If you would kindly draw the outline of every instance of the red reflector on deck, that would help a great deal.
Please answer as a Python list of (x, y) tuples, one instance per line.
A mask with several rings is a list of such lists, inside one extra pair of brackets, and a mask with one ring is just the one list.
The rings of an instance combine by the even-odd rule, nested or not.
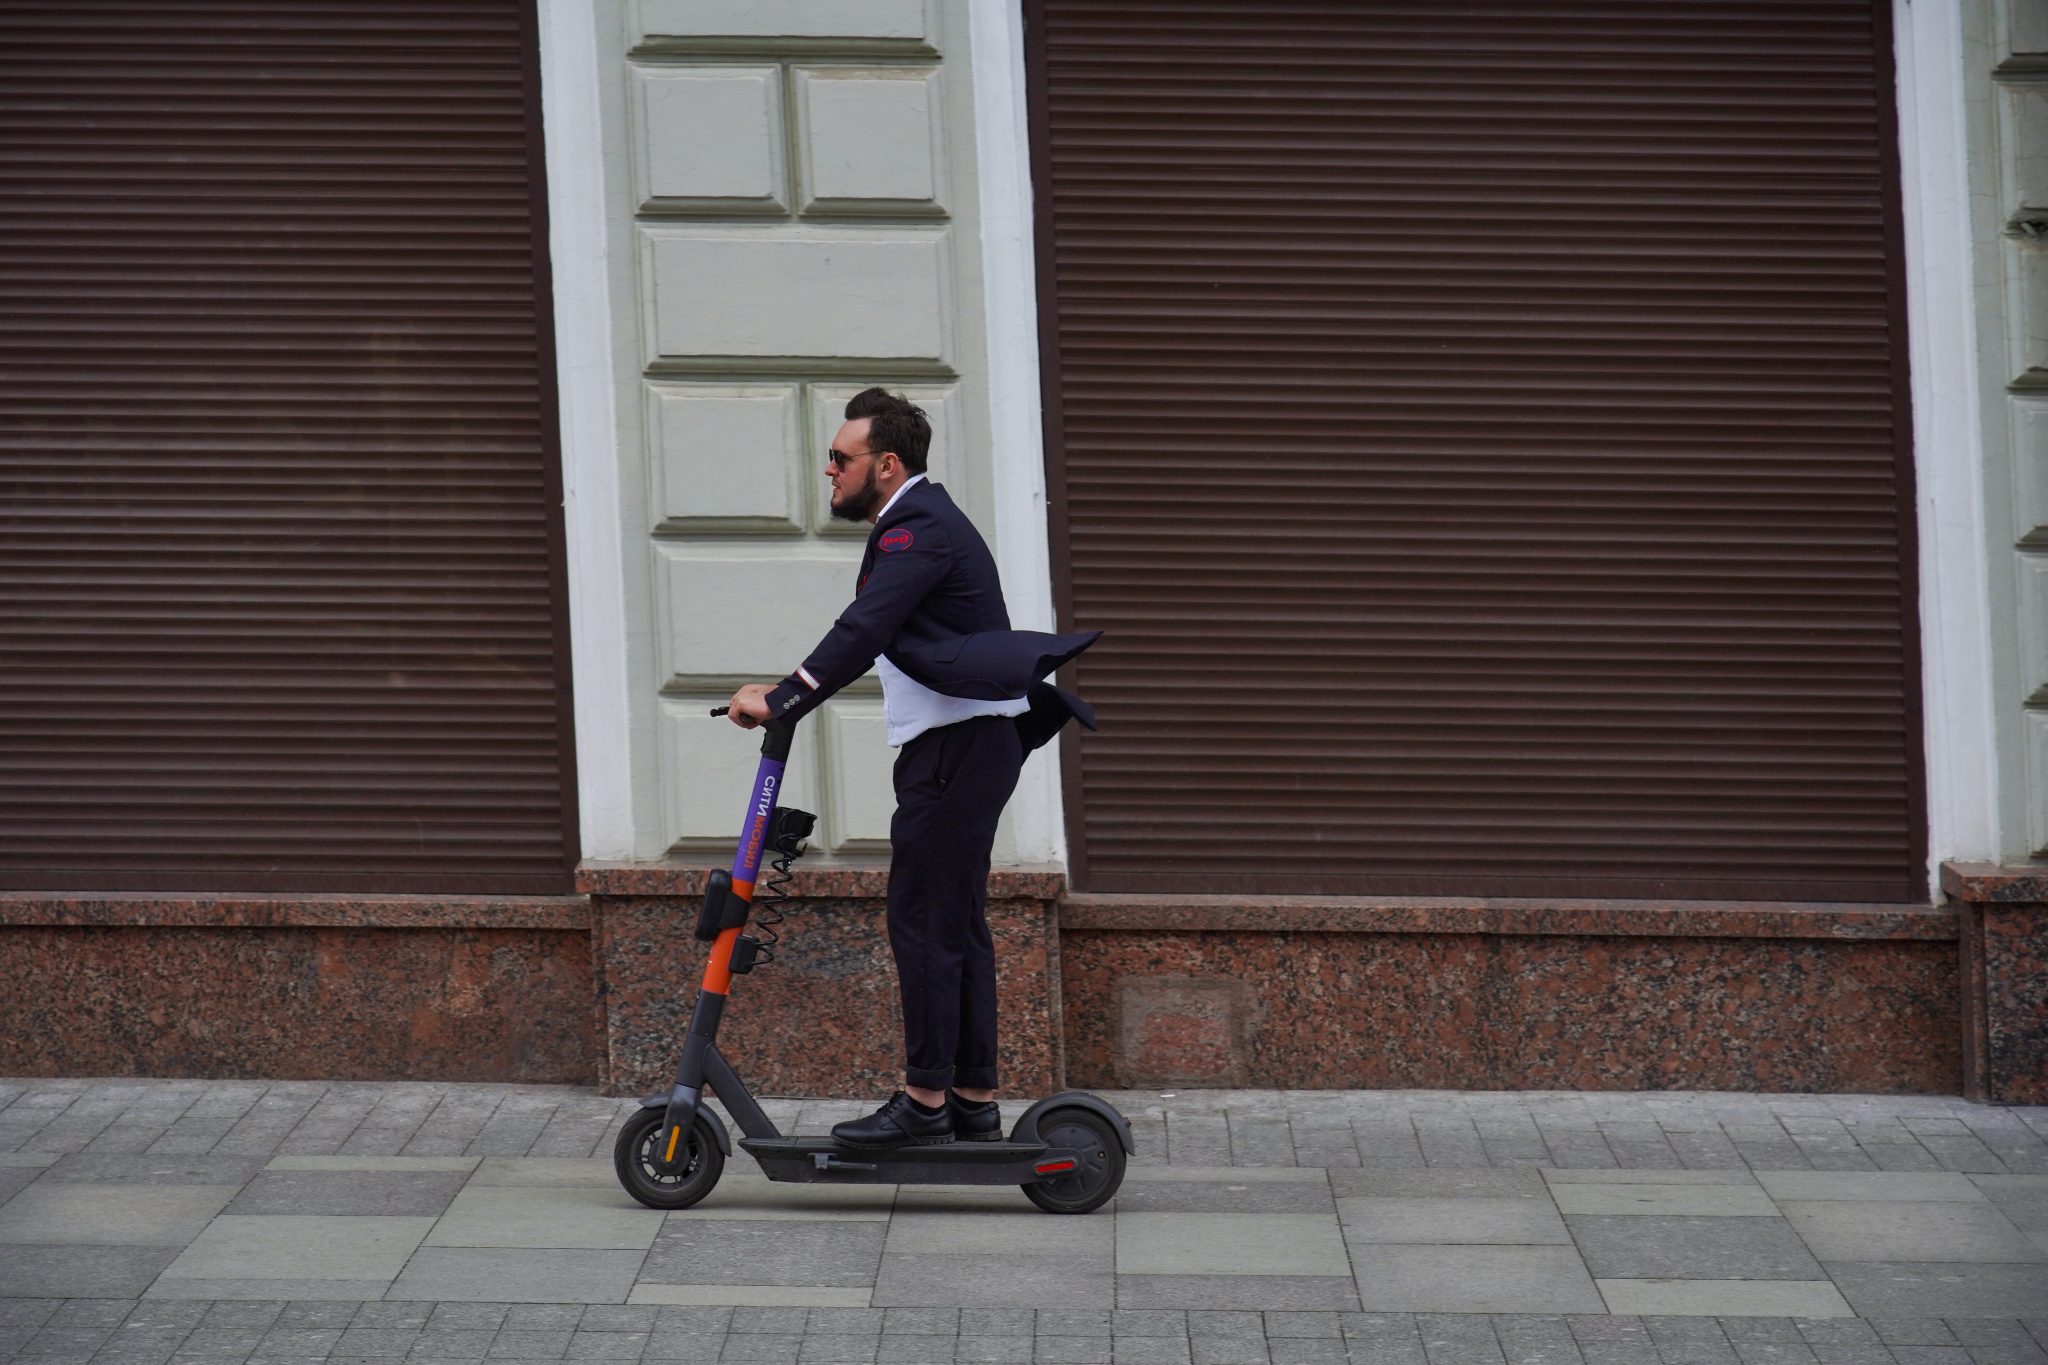
[(1074, 1170), (1080, 1165), (1075, 1159), (1062, 1159), (1053, 1161), (1041, 1163), (1034, 1166), (1035, 1173), (1043, 1175)]

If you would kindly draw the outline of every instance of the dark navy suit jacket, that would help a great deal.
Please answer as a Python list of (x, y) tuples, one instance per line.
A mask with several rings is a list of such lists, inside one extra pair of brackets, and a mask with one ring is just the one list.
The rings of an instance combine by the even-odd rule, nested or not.
[(1094, 712), (1079, 698), (1042, 680), (1095, 642), (1102, 632), (1055, 634), (1011, 630), (995, 563), (979, 532), (941, 486), (926, 479), (903, 491), (869, 533), (854, 599), (802, 666), (768, 694), (770, 713), (792, 723), (867, 671), (882, 654), (911, 678), (944, 695), (985, 700), (1028, 698), (1032, 709), (1015, 719), (1028, 749), (1040, 746), (1071, 718), (1094, 729)]

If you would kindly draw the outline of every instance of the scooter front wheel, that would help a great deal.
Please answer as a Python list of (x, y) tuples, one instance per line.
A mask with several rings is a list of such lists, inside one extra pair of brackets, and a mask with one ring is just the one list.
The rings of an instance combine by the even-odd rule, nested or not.
[(657, 1163), (666, 1114), (664, 1107), (643, 1107), (623, 1126), (614, 1148), (615, 1171), (624, 1189), (640, 1203), (654, 1209), (677, 1210), (690, 1207), (710, 1193), (723, 1173), (724, 1157), (710, 1123), (700, 1112), (687, 1135), (688, 1150), (686, 1164), (676, 1174), (663, 1174)]
[(1120, 1139), (1108, 1121), (1093, 1111), (1077, 1107), (1062, 1107), (1047, 1114), (1037, 1123), (1037, 1136), (1051, 1148), (1077, 1152), (1080, 1164), (1071, 1172), (1053, 1175), (1022, 1187), (1026, 1197), (1047, 1212), (1078, 1214), (1095, 1210), (1114, 1196), (1124, 1177), (1127, 1161)]

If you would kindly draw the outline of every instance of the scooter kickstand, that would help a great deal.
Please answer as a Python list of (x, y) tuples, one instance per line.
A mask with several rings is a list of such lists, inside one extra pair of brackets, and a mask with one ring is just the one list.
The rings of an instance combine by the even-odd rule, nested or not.
[(815, 1168), (820, 1171), (833, 1170), (857, 1170), (870, 1171), (878, 1169), (877, 1163), (869, 1163), (849, 1162), (830, 1152), (813, 1152), (812, 1157)]

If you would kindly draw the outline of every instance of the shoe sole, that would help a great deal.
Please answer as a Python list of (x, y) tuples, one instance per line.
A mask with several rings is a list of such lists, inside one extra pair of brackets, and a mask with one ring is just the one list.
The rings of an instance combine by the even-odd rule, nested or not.
[(907, 1137), (899, 1141), (883, 1142), (861, 1142), (835, 1135), (832, 1140), (850, 1148), (872, 1151), (891, 1150), (909, 1146), (943, 1145), (955, 1141), (955, 1134), (919, 1137)]

